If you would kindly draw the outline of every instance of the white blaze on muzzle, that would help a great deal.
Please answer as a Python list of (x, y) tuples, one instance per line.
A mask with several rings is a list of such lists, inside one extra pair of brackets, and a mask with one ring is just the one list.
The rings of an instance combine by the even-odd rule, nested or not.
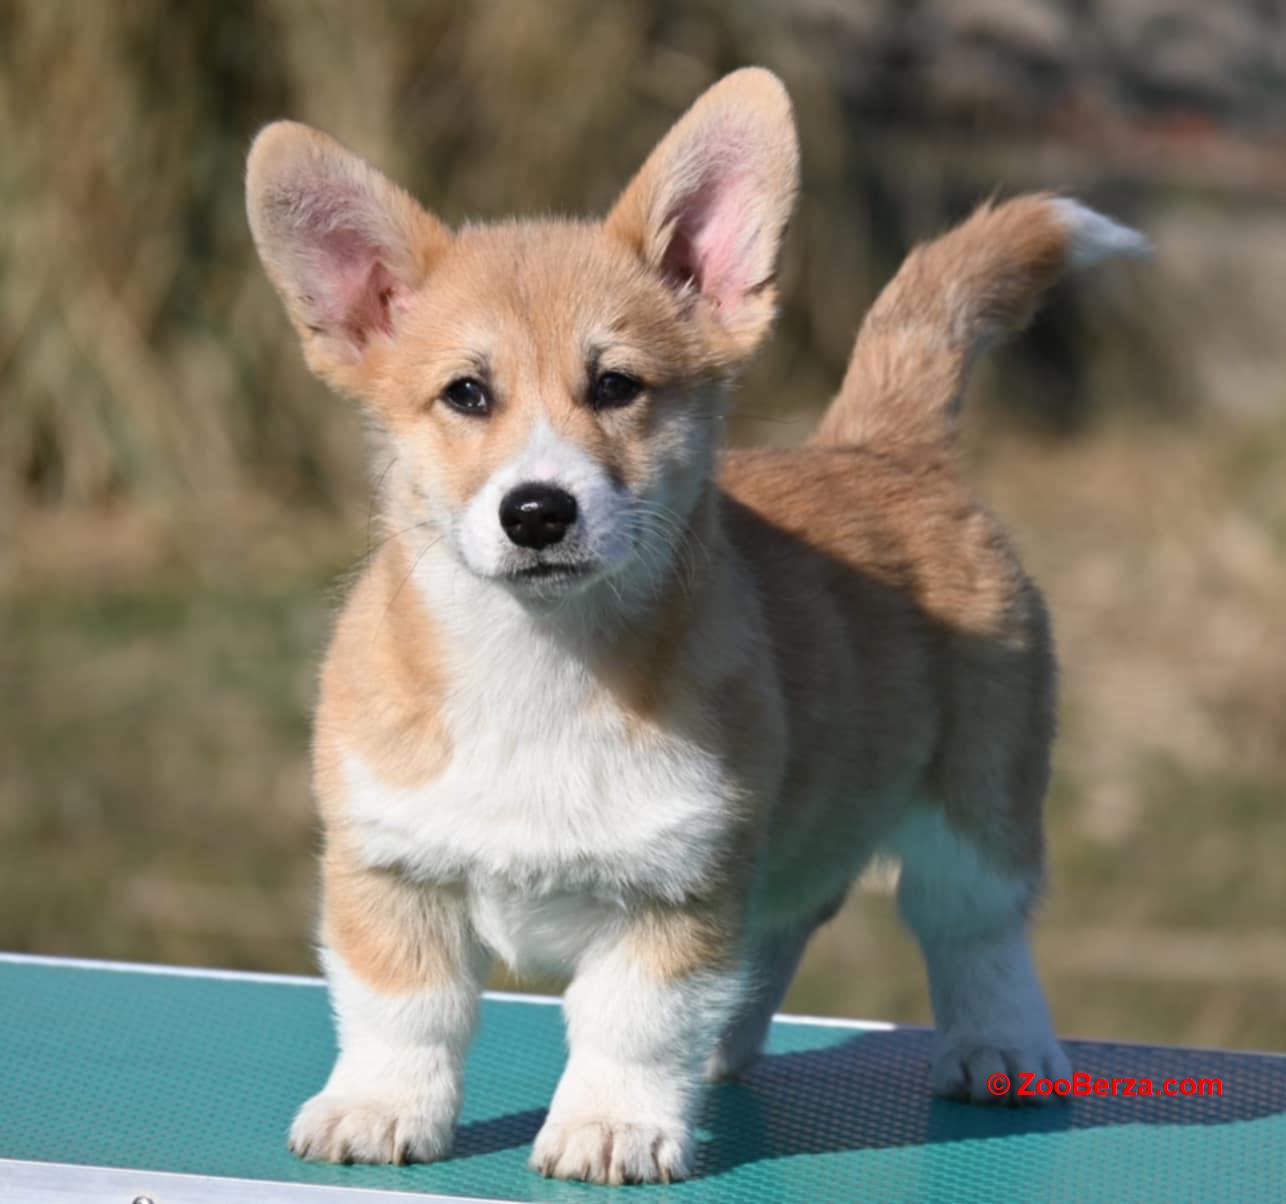
[[(542, 418), (536, 421), (524, 449), (493, 473), (466, 505), (456, 525), (455, 538), (460, 554), (470, 569), (482, 577), (497, 576), (523, 568), (537, 560), (613, 568), (631, 554), (631, 498), (625, 490), (615, 485), (606, 468), (576, 443), (561, 436)], [(501, 504), (513, 489), (529, 485), (544, 485), (566, 492), (576, 501), (576, 517), (560, 541), (538, 552), (513, 543), (501, 522)]]

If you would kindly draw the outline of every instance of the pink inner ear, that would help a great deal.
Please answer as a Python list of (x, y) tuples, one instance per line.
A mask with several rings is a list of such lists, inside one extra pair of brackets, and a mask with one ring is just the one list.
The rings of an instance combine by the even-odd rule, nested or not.
[(362, 347), (375, 332), (392, 333), (393, 311), (397, 304), (405, 299), (406, 289), (388, 270), (379, 257), (379, 249), (370, 239), (351, 229), (337, 229), (326, 232), (317, 249), (316, 301), (326, 324), (339, 329), (357, 346)]
[(701, 294), (721, 307), (732, 306), (759, 282), (755, 277), (756, 214), (752, 203), (751, 182), (744, 173), (729, 172), (726, 165), (713, 165), (699, 188), (681, 199), (674, 214), (675, 224), (662, 264), (662, 271), (676, 283), (693, 282)]

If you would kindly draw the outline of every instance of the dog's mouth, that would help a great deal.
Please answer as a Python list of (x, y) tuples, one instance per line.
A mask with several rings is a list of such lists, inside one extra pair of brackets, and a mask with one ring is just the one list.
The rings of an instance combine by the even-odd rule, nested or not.
[(594, 572), (594, 566), (588, 562), (558, 562), (543, 561), (515, 569), (506, 574), (506, 580), (517, 583), (562, 584), (584, 579)]

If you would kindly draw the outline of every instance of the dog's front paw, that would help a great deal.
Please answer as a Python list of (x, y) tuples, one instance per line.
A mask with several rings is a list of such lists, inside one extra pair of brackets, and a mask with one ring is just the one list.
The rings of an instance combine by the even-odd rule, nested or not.
[(942, 1044), (933, 1058), (933, 1087), (936, 1094), (948, 1098), (986, 1104), (1041, 1104), (1060, 1098), (1054, 1094), (1040, 1094), (1035, 1087), (1036, 1080), (1070, 1078), (1071, 1070), (1067, 1057), (1051, 1033), (1013, 1044), (956, 1038)]
[(537, 1136), (531, 1161), (532, 1167), (547, 1177), (582, 1180), (599, 1184), (671, 1182), (685, 1178), (689, 1172), (689, 1135), (682, 1130), (604, 1120), (586, 1120), (569, 1123), (547, 1122)]
[(451, 1127), (402, 1104), (377, 1099), (322, 1093), (306, 1102), (297, 1115), (290, 1131), (289, 1144), (291, 1151), (303, 1159), (344, 1163), (390, 1163), (431, 1162), (448, 1154), (452, 1135)]

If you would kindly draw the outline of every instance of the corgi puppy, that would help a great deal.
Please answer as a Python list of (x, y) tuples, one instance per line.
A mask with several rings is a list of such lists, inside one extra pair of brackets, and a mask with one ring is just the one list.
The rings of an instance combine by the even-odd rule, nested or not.
[(566, 973), (567, 1064), (531, 1156), (543, 1175), (608, 1183), (678, 1180), (692, 1168), (694, 1109), (704, 1080), (734, 1077), (754, 1061), (812, 932), (833, 914), (872, 855), (900, 860), (899, 909), (923, 949), (937, 1028), (930, 1077), (937, 1093), (987, 1103), (990, 1073), (1067, 1075), (1030, 954), (1026, 929), (1042, 876), (1041, 811), (1055, 721), (1055, 669), (1047, 612), (1000, 526), (960, 479), (954, 447), (961, 398), (972, 357), (1024, 323), (1062, 269), (1144, 249), (1141, 237), (1070, 200), (1035, 194), (982, 208), (954, 231), (914, 251), (865, 319), (840, 391), (810, 442), (797, 450), (722, 451), (730, 382), (768, 332), (775, 310), (774, 264), (797, 186), (797, 145), (788, 95), (770, 72), (746, 68), (716, 83), (668, 132), (604, 220), (516, 220), (450, 230), (382, 175), (325, 135), (287, 121), (263, 129), (248, 155), (248, 213), (255, 244), (318, 377), (363, 405), (388, 455), (379, 490), (386, 537), (347, 599), (325, 660), (315, 726), (315, 789), (325, 829), (321, 944), (341, 1050), (329, 1081), (298, 1113), (289, 1142), (306, 1159), (398, 1163), (447, 1157), (460, 1104), (462, 1069), (490, 962)]

